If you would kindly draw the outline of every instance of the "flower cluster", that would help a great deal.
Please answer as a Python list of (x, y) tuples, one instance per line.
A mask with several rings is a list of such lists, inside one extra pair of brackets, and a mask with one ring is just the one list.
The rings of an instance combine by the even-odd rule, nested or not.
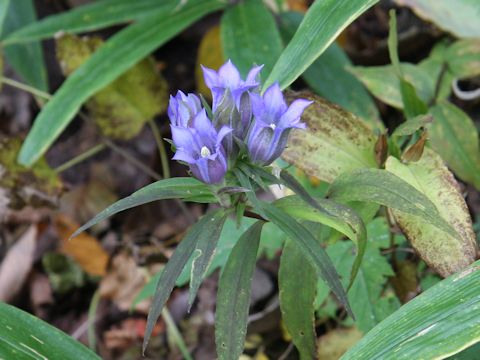
[(168, 111), (171, 124), (173, 142), (176, 148), (174, 159), (187, 163), (194, 177), (208, 184), (216, 184), (222, 182), (228, 169), (235, 164), (238, 157), (246, 156), (250, 162), (263, 166), (270, 164), (281, 155), (286, 145), (289, 133), (292, 128), (305, 128), (305, 124), (299, 121), (303, 111), (312, 102), (301, 99), (296, 100), (288, 107), (277, 83), (271, 85), (261, 96), (259, 76), (262, 66), (256, 66), (251, 69), (244, 81), (241, 77), (240, 73), (230, 60), (217, 71), (203, 67), (205, 82), (212, 93), (212, 109), (208, 111), (203, 107), (199, 97), (194, 94), (185, 94), (180, 90), (175, 97), (171, 96)]

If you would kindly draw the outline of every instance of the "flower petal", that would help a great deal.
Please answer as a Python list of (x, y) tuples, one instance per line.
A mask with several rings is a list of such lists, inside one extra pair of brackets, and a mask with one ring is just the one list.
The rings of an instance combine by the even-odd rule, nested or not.
[(233, 88), (238, 86), (241, 82), (241, 79), (240, 74), (238, 70), (233, 63), (229, 60), (225, 63), (225, 64), (221, 66), (218, 72), (218, 75), (220, 79), (220, 81), (223, 85), (225, 87)]
[(281, 117), (279, 124), (282, 128), (295, 127), (305, 128), (305, 124), (300, 123), (300, 118), (305, 108), (312, 104), (314, 102), (309, 100), (301, 99), (297, 99), (292, 103), (287, 110)]
[(276, 82), (270, 86), (265, 92), (263, 96), (266, 112), (272, 117), (272, 121), (278, 120), (283, 113), (287, 110), (287, 106), (285, 102), (284, 97), (278, 83)]

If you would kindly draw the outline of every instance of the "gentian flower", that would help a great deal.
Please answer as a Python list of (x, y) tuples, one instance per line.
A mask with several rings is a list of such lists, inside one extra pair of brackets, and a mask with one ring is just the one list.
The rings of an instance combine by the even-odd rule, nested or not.
[(259, 91), (259, 74), (263, 66), (254, 66), (248, 73), (246, 80), (242, 80), (239, 71), (229, 59), (225, 64), (221, 66), (218, 72), (202, 66), (205, 82), (212, 92), (212, 110), (214, 114), (214, 122), (216, 126), (221, 125), (227, 125), (233, 129), (233, 135), (243, 140), (245, 136), (252, 115), (251, 111), (250, 100), (248, 93), (251, 91)]
[(289, 134), (292, 128), (304, 128), (307, 126), (300, 121), (300, 117), (306, 107), (310, 105), (312, 101), (301, 99), (297, 99), (288, 107), (278, 84), (279, 83), (275, 83), (267, 89), (262, 97), (257, 94), (250, 94), (253, 113), (253, 122), (250, 127), (247, 137), (247, 144), (250, 160), (254, 163), (262, 165), (268, 165), (280, 156), (286, 146)]
[(190, 93), (186, 95), (181, 91), (178, 91), (176, 97), (170, 96), (169, 106), (167, 111), (172, 125), (179, 127), (187, 127), (191, 126), (192, 121), (196, 114), (199, 113), (202, 108), (200, 99), (194, 94)]
[(207, 115), (204, 108), (195, 115), (189, 127), (183, 127), (174, 125), (172, 120), (171, 128), (173, 141), (176, 147), (176, 153), (172, 159), (182, 161), (188, 164), (193, 175), (198, 179), (208, 184), (213, 184), (220, 183), (224, 178), (227, 168), (227, 158), (225, 150), (222, 144), (222, 139), (232, 131), (229, 127), (224, 126), (217, 132)]

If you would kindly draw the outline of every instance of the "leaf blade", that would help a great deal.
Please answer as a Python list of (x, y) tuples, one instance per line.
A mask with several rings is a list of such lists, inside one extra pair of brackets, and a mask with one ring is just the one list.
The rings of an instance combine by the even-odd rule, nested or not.
[(116, 202), (105, 209), (79, 228), (71, 237), (72, 238), (101, 221), (117, 213), (133, 207), (154, 201), (167, 199), (182, 198), (187, 199), (195, 199), (196, 196), (206, 196), (211, 195), (209, 188), (204, 184), (197, 180), (192, 178), (171, 178), (158, 181), (146, 186), (127, 197)]
[(264, 90), (274, 82), (278, 81), (282, 89), (288, 86), (305, 71), (308, 66), (332, 43), (338, 34), (356, 18), (370, 7), (374, 5), (378, 0), (357, 0), (353, 1), (345, 0), (326, 0), (322, 1), (316, 1), (309, 9), (295, 34), (290, 42), (280, 56), (268, 78), (264, 84)]
[(215, 340), (219, 359), (228, 359), (235, 360), (239, 358), (242, 353), (246, 336), (248, 313), (250, 301), (251, 285), (260, 239), (261, 232), (264, 222), (258, 220), (242, 235), (233, 249), (222, 272), (219, 283), (217, 298), (217, 303), (215, 321)]

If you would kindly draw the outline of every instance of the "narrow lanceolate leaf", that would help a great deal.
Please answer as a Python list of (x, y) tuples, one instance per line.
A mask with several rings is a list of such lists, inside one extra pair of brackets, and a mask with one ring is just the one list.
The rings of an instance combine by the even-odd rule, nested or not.
[(221, 360), (237, 360), (243, 352), (244, 345), (247, 329), (247, 324), (250, 301), (251, 285), (260, 239), (261, 232), (264, 222), (258, 221), (251, 226), (240, 238), (230, 254), (227, 261), (220, 278), (218, 289), (215, 319), (215, 336), (218, 358)]
[(213, 258), (216, 248), (219, 239), (226, 219), (229, 212), (224, 212), (224, 216), (218, 219), (212, 219), (210, 223), (206, 224), (201, 236), (199, 238), (194, 250), (192, 257), (190, 279), (190, 287), (188, 305), (190, 310), (198, 290), (207, 272)]
[(480, 260), (465, 270), (446, 279), (432, 287), (403, 306), (397, 311), (374, 328), (358, 343), (343, 356), (340, 360), (423, 359), (444, 359), (480, 341), (480, 298), (478, 294), (478, 284), (480, 280)]
[(41, 20), (23, 27), (7, 36), (3, 43), (8, 46), (13, 43), (27, 42), (45, 39), (53, 37), (57, 32), (76, 33), (91, 31), (117, 24), (129, 22), (133, 20), (138, 20), (148, 15), (162, 7), (172, 10), (179, 2), (172, 0), (164, 1), (160, 3), (156, 0), (101, 0), (82, 6), (76, 7), (69, 11), (53, 15), (46, 17)]
[(0, 38), (4, 37), (3, 36), (3, 27), (6, 16), (9, 8), (10, 0), (6, 0), (0, 3)]
[[(254, 64), (260, 65), (264, 65), (261, 75), (264, 80), (271, 71), (283, 48), (282, 41), (272, 14), (265, 6), (262, 1), (254, 0), (247, 0), (238, 3), (225, 11), (221, 21), (221, 35), (222, 45), (224, 52), (224, 57), (232, 60), (244, 77)], [(259, 31), (258, 25), (261, 24), (261, 31)]]
[(292, 93), (288, 96), (290, 100), (297, 98), (302, 98), (314, 101), (303, 113), (302, 119), (307, 125), (307, 130), (292, 130), (286, 150), (282, 154), (283, 159), (299, 168), (309, 175), (313, 176), (330, 183), (334, 181), (336, 177), (345, 172), (361, 168), (376, 168), (375, 149), (376, 138), (368, 125), (354, 115), (327, 101), (308, 92), (299, 93)]
[[(125, 28), (113, 36), (64, 82), (54, 96), (41, 111), (25, 141), (19, 156), (19, 162), (25, 165), (31, 165), (43, 154), (69, 123), (86, 100), (101, 89), (117, 78), (156, 48), (166, 42), (180, 31), (209, 12), (219, 9), (224, 5), (218, 0), (190, 1), (185, 5), (169, 12), (161, 8), (142, 20)], [(116, 59), (113, 67), (112, 59)]]
[(207, 237), (211, 234), (212, 228), (226, 216), (223, 209), (218, 209), (204, 215), (197, 223), (193, 225), (177, 247), (175, 251), (163, 270), (160, 276), (156, 289), (152, 304), (149, 311), (143, 344), (143, 353), (147, 346), (155, 324), (174, 286), (177, 279), (181, 273), (185, 265), (192, 255), (198, 242), (202, 238)]
[[(347, 71), (346, 67), (351, 65), (351, 62), (341, 47), (333, 42), (312, 65), (303, 73), (302, 77), (315, 93), (339, 105), (358, 116), (375, 128), (383, 129), (383, 125), (380, 119), (377, 107), (368, 92), (360, 81), (356, 79), (354, 75)], [(296, 12), (287, 12), (280, 15), (280, 22), (282, 35), (285, 41), (290, 41), (303, 18), (303, 14)]]
[(282, 318), (293, 342), (299, 351), (301, 360), (310, 360), (315, 358), (316, 349), (315, 342), (316, 336), (314, 326), (315, 319), (314, 310), (314, 304), (317, 280), (314, 269), (310, 263), (304, 260), (304, 255), (294, 242), (289, 239), (284, 246), (282, 253), (278, 278), (280, 306), (282, 314)]
[(338, 275), (330, 259), (318, 241), (311, 233), (311, 232), (284, 211), (269, 203), (262, 202), (261, 205), (266, 216), (292, 240), (299, 248), (307, 259), (315, 269), (317, 273), (327, 284), (350, 315), (353, 316), (345, 291), (341, 283)]
[(480, 191), (480, 151), (478, 133), (474, 123), (470, 117), (459, 108), (446, 101), (439, 103), (430, 109), (430, 114), (434, 117), (434, 121), (429, 127), (429, 135), (432, 148), (441, 155), (448, 165), (455, 173), (461, 179), (472, 184)]
[(83, 359), (101, 360), (96, 354), (82, 344), (58, 329), (39, 319), (23, 311), (5, 303), (0, 303), (0, 325), (1, 329), (0, 342), (0, 358), (5, 359)]
[(329, 194), (330, 198), (340, 201), (360, 201), (371, 202), (386, 206), (392, 209), (399, 210), (405, 213), (419, 217), (428, 223), (449, 234), (454, 237), (460, 237), (457, 233), (447, 221), (441, 217), (436, 207), (428, 197), (404, 180), (390, 172), (385, 170), (375, 169), (360, 169), (345, 174), (339, 177), (331, 186), (329, 190)]
[(274, 82), (278, 81), (282, 89), (286, 88), (302, 74), (323, 52), (335, 39), (340, 32), (365, 11), (379, 0), (324, 0), (314, 2), (309, 9), (295, 34), (290, 42), (279, 58), (264, 85), (265, 89)]
[(389, 29), (388, 44), (388, 48), (390, 56), (390, 59), (400, 81), (400, 90), (405, 116), (409, 119), (427, 112), (428, 111), (427, 106), (418, 96), (415, 87), (404, 77), (400, 63), (398, 53), (397, 24), (395, 10), (391, 9), (389, 13), (390, 15)]
[(197, 180), (192, 178), (171, 178), (169, 179), (161, 180), (146, 186), (127, 197), (116, 202), (105, 209), (79, 228), (72, 236), (73, 237), (109, 217), (117, 213), (136, 206), (159, 200), (179, 198), (192, 201), (209, 202), (215, 200), (208, 186)]
[[(10, 46), (3, 49), (7, 61), (18, 74), (30, 85), (36, 88), (44, 91), (48, 91), (47, 75), (41, 45), (38, 41), (26, 44), (19, 44), (14, 46)], [(34, 6), (32, 0), (25, 0), (21, 1), (10, 1), (4, 21), (3, 28), (1, 32), (2, 38), (12, 32), (27, 25), (36, 21), (36, 15)]]
[(470, 215), (464, 199), (452, 174), (445, 166), (440, 156), (427, 147), (419, 161), (403, 164), (395, 158), (391, 157), (386, 161), (386, 169), (413, 186), (427, 197), (435, 206), (439, 215), (456, 230), (459, 237), (454, 237), (416, 217), (397, 210), (391, 210), (398, 224), (409, 240), (416, 251), (426, 263), (444, 277), (463, 269), (475, 260), (477, 248)]
[(400, 5), (408, 6), (420, 17), (426, 20), (434, 22), (440, 28), (452, 33), (457, 37), (476, 38), (480, 37), (480, 23), (478, 20), (479, 5), (477, 0), (461, 0), (453, 2), (449, 0), (394, 0)]
[(339, 204), (327, 199), (315, 199), (325, 211), (321, 211), (316, 208), (310, 207), (301, 199), (297, 196), (287, 196), (275, 201), (275, 205), (293, 217), (298, 219), (317, 222), (328, 226), (344, 234), (357, 245), (357, 255), (351, 271), (349, 288), (351, 286), (357, 274), (362, 261), (366, 246), (367, 238), (367, 234), (364, 223), (359, 215), (354, 211), (345, 205)]
[(433, 119), (432, 115), (420, 115), (415, 117), (408, 120), (397, 127), (392, 134), (392, 136), (405, 136), (414, 134), (418, 130), (427, 126), (425, 125), (432, 123)]

